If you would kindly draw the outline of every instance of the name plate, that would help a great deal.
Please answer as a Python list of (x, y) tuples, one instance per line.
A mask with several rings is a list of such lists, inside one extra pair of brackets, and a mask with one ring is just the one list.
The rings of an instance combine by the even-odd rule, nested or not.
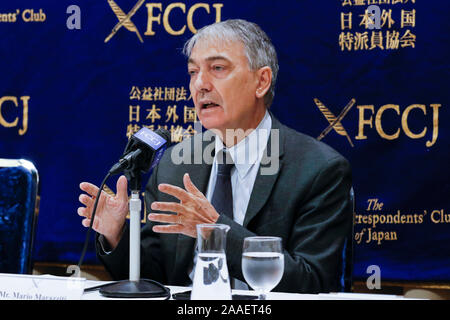
[(47, 275), (25, 275), (0, 273), (0, 300), (80, 300), (84, 289), (85, 278), (71, 277), (62, 277)]

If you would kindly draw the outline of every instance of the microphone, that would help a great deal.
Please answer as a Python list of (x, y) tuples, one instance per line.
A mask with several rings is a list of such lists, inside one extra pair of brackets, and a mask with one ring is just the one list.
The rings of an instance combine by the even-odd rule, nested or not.
[(145, 127), (141, 129), (130, 138), (120, 159), (109, 171), (110, 176), (111, 175), (117, 174), (123, 171), (129, 183), (130, 190), (140, 190), (141, 186), (142, 174), (143, 174), (151, 170), (157, 165), (165, 151), (170, 144), (170, 134), (166, 129), (160, 128), (154, 132)]
[(161, 158), (164, 152), (171, 143), (170, 134), (166, 129), (160, 128), (154, 132), (147, 128), (145, 126), (131, 137), (126, 146), (123, 154), (118, 162), (112, 166), (109, 172), (112, 175), (117, 174), (125, 170), (137, 170), (145, 173), (154, 168)]
[[(154, 168), (161, 159), (164, 152), (170, 144), (170, 133), (166, 130), (161, 128), (154, 132), (144, 127), (136, 133), (130, 138), (120, 159), (110, 170), (108, 175), (115, 174), (123, 171), (129, 183), (129, 187), (131, 190), (131, 198), (129, 201), (129, 214), (130, 218), (129, 225), (130, 234), (129, 245), (129, 280), (125, 280), (105, 285), (100, 290), (100, 294), (107, 297), (131, 298), (144, 297), (170, 297), (170, 290), (158, 282), (148, 279), (140, 279), (140, 273), (141, 259), (140, 255), (141, 227), (141, 215), (142, 203), (139, 196), (141, 189), (142, 174)], [(91, 219), (91, 226), (94, 219), (94, 213)]]

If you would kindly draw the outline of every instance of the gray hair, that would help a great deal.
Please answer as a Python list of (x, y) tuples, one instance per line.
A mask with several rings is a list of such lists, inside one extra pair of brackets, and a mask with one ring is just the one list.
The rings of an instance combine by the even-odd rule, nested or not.
[(275, 85), (279, 68), (276, 51), (270, 39), (267, 35), (257, 24), (239, 19), (231, 19), (203, 27), (186, 42), (183, 49), (185, 56), (190, 57), (193, 48), (198, 40), (211, 40), (222, 41), (226, 40), (233, 41), (239, 41), (243, 43), (246, 56), (251, 70), (256, 70), (266, 66), (270, 67), (272, 74), (272, 79), (270, 88), (264, 97), (265, 106), (269, 108), (272, 103), (275, 93)]

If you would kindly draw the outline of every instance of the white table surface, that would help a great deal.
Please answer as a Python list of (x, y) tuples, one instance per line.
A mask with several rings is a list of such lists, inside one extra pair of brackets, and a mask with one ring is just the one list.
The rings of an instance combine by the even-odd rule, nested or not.
[[(267, 300), (412, 300), (396, 295), (373, 294), (357, 293), (338, 293), (316, 294), (300, 294), (276, 292), (270, 292), (267, 296)], [(109, 300), (120, 299), (118, 298), (113, 298), (103, 297), (97, 289), (96, 291), (87, 292), (82, 295), (82, 300)], [(85, 280), (85, 288), (88, 288), (108, 283), (108, 281), (99, 281)], [(172, 286), (167, 286), (170, 290), (171, 294), (188, 290), (192, 289), (188, 287)], [(243, 295), (255, 294), (255, 291), (237, 290), (233, 290), (232, 294), (245, 294)], [(162, 300), (164, 299), (152, 298), (144, 298), (151, 300)]]

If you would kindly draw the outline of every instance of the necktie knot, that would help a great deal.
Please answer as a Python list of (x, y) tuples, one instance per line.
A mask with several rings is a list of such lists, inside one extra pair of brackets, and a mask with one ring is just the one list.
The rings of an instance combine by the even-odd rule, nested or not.
[(217, 155), (218, 173), (218, 174), (223, 175), (227, 175), (229, 176), (234, 165), (233, 161), (228, 151), (221, 150)]

